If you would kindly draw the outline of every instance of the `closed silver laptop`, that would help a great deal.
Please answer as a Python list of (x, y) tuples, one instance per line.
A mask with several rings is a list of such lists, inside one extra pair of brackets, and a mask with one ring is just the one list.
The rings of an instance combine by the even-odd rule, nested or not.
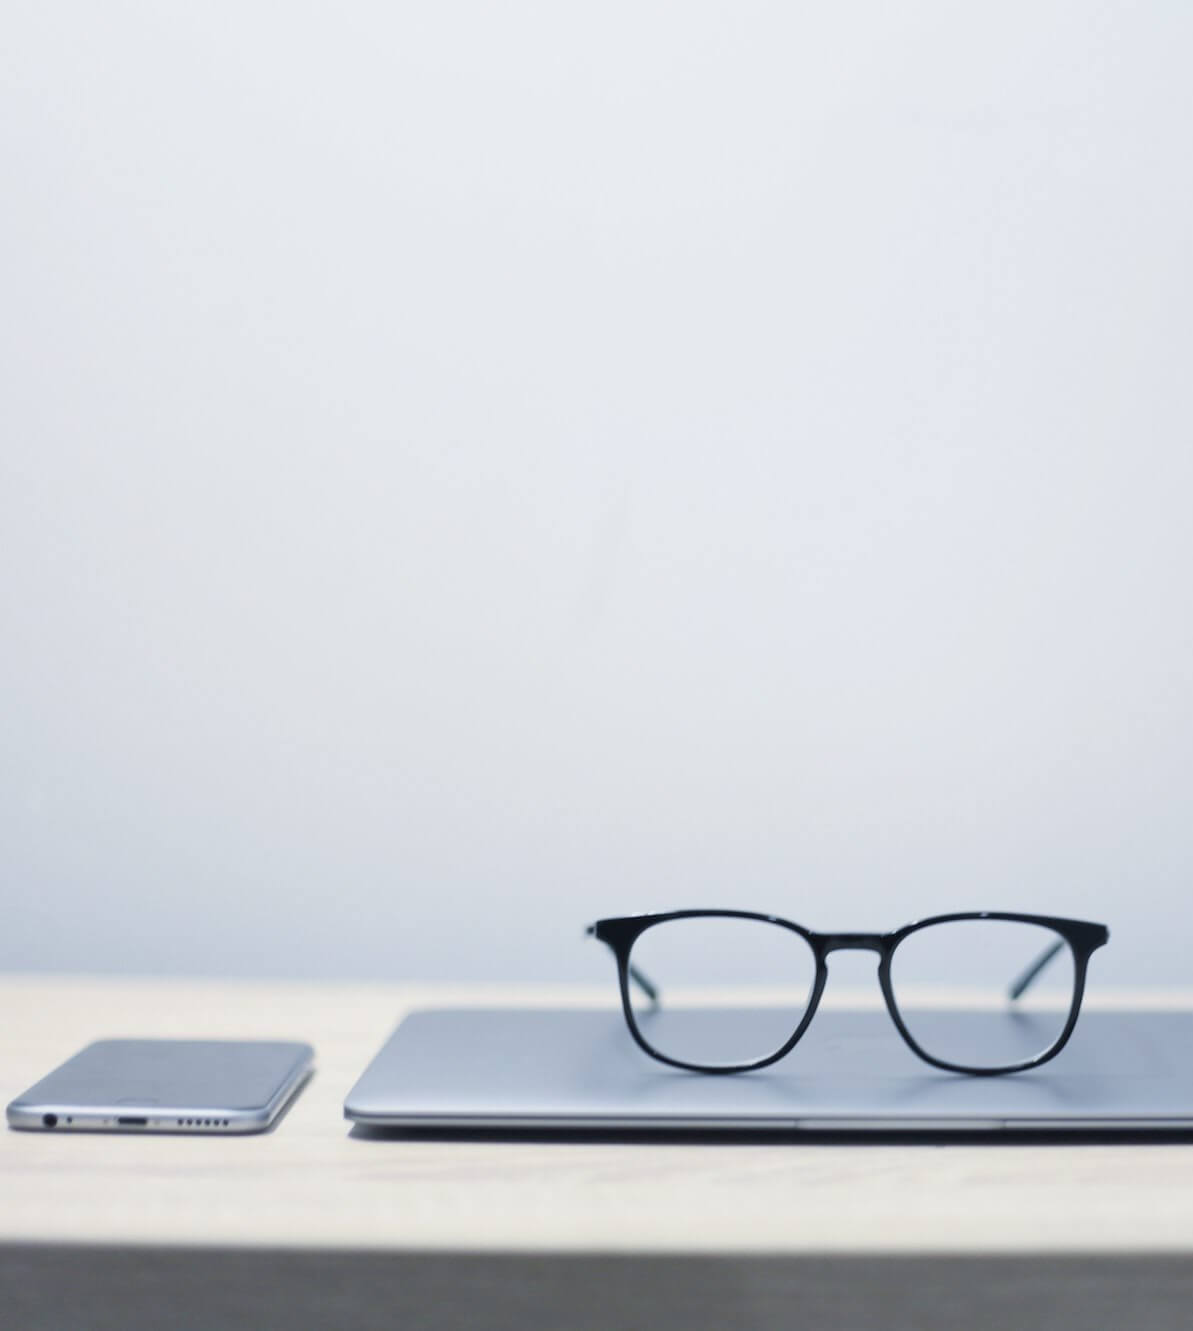
[[(760, 1131), (1169, 1131), (1193, 1128), (1193, 1013), (1086, 1010), (1069, 1044), (1053, 1062), (1027, 1072), (982, 1078), (937, 1070), (915, 1057), (899, 1037), (885, 1011), (825, 1009), (786, 1058), (762, 1070), (730, 1075), (695, 1073), (662, 1065), (634, 1046), (620, 1010), (426, 1009), (405, 1018), (346, 1098), (345, 1115), (358, 1124), (399, 1128)], [(950, 1037), (967, 1013), (942, 1011), (922, 1014)]]

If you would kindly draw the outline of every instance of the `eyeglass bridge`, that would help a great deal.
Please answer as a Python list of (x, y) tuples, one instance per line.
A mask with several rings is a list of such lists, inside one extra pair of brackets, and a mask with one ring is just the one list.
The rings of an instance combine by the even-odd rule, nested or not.
[(867, 933), (835, 933), (821, 936), (821, 945), (824, 955), (839, 951), (850, 950), (884, 952), (885, 944), (882, 935)]

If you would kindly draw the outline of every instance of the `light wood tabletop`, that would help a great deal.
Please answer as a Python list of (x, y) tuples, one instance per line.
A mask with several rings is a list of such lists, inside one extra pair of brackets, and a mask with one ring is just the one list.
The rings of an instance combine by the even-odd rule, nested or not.
[[(952, 1290), (949, 1316), (984, 1287), (980, 1271), (1016, 1271), (1016, 1289), (1042, 1268), (1074, 1272), (1063, 1307), (1052, 1285), (1053, 1326), (1116, 1306), (1104, 1285), (1110, 1270), (1149, 1280), (1158, 1317), (1193, 1297), (1193, 1143), (858, 1142), (782, 1140), (376, 1139), (351, 1132), (340, 1107), (346, 1093), (403, 1014), (414, 1007), (485, 1003), (598, 1005), (607, 995), (578, 988), (336, 984), (0, 976), (0, 1093), (7, 1102), (90, 1040), (104, 1036), (273, 1038), (307, 1040), (317, 1048), (316, 1075), (273, 1131), (259, 1136), (225, 1137), (3, 1132), (0, 1136), (0, 1281), (30, 1319), (70, 1316), (54, 1255), (69, 1251), (76, 1278), (102, 1252), (95, 1280), (139, 1254), (137, 1287), (146, 1299), (144, 1271), (186, 1256), (172, 1284), (204, 1289), (195, 1254), (241, 1263), (305, 1254), (307, 1273), (336, 1255), (400, 1257), (404, 1289), (416, 1292), (424, 1325), (480, 1281), (491, 1311), (505, 1307), (493, 1290), (526, 1289), (525, 1262), (537, 1263), (536, 1289), (564, 1296), (583, 1287), (586, 1270), (603, 1290), (659, 1280), (676, 1263), (705, 1280), (711, 1269), (750, 1273), (750, 1307), (766, 1322), (793, 1282), (812, 1298), (813, 1272), (851, 1271), (825, 1307), (884, 1288), (874, 1272), (931, 1270), (934, 1288)], [(1193, 993), (1134, 995), (1137, 1004), (1193, 1007)], [(673, 1324), (700, 1325), (718, 1303), (711, 1293)], [(508, 1325), (530, 1325), (538, 1315), (524, 1300)], [(368, 1325), (365, 1301), (342, 1325)], [(598, 1325), (574, 1310), (560, 1325)], [(122, 1326), (150, 1315), (128, 1304)], [(1135, 1327), (1168, 1325), (1135, 1312)], [(362, 1275), (350, 1282), (359, 1295), (370, 1283)], [(672, 1325), (656, 1311), (650, 1326)], [(920, 1307), (920, 1326), (936, 1325)]]

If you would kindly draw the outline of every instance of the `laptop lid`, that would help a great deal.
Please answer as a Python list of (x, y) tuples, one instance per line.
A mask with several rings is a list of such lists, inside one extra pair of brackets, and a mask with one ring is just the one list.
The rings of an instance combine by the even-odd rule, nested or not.
[[(429, 1128), (758, 1131), (829, 1130), (855, 1131), (1166, 1130), (1193, 1128), (1193, 1013), (1091, 1010), (1084, 1013), (1069, 1044), (1052, 1062), (1025, 1073), (979, 1078), (937, 1070), (916, 1058), (901, 1040), (885, 1011), (823, 1009), (789, 1056), (765, 1069), (722, 1077), (666, 1067), (643, 1053), (632, 1041), (619, 1010), (491, 1009), (418, 1010), (403, 1021), (346, 1098), (345, 1115), (357, 1123), (382, 1127)], [(964, 1013), (933, 1012), (924, 1019), (945, 1022), (964, 1020)]]

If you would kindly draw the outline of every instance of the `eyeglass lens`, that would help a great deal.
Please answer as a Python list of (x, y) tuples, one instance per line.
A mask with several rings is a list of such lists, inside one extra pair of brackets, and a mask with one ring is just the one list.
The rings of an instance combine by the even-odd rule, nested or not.
[[(648, 928), (636, 939), (630, 954), (631, 964), (657, 986), (662, 1000), (656, 1004), (636, 986), (630, 986), (635, 1022), (645, 1043), (668, 1059), (709, 1068), (741, 1066), (766, 1059), (783, 1047), (799, 1027), (810, 1001), (816, 974), (815, 954), (802, 935), (765, 921), (713, 916), (670, 920)], [(694, 1008), (684, 993), (699, 988), (701, 1005)]]
[[(912, 1040), (928, 1055), (948, 1064), (982, 1069), (1010, 1066), (1031, 1061), (1052, 1048), (1062, 1036), (1071, 1009), (1075, 984), (1075, 962), (1069, 946), (1052, 929), (1028, 922), (977, 919), (932, 924), (908, 935), (895, 947), (889, 975), (896, 1006)], [(1052, 955), (1031, 978), (1020, 997), (1011, 999), (1011, 990), (1051, 951)], [(931, 990), (950, 1004), (947, 1013), (924, 1006), (925, 998)]]

